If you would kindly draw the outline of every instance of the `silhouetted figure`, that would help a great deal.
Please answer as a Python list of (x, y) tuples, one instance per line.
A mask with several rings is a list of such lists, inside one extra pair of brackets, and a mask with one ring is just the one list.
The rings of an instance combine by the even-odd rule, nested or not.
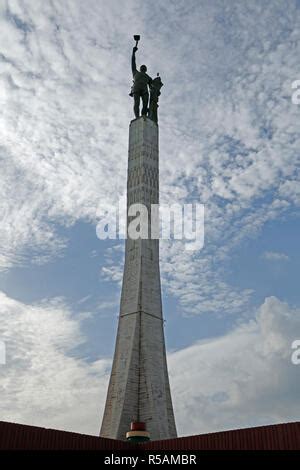
[(159, 75), (158, 73), (157, 76), (154, 80), (153, 79), (150, 85), (150, 97), (149, 114), (149, 118), (155, 122), (158, 123), (158, 114), (157, 110), (159, 105), (158, 104), (159, 97), (161, 93), (160, 92), (161, 87), (162, 88), (163, 84)]
[(137, 70), (136, 65), (135, 54), (138, 48), (134, 46), (132, 56), (132, 68), (133, 80), (134, 82), (131, 91), (130, 96), (134, 96), (134, 113), (136, 118), (139, 118), (140, 98), (142, 98), (142, 104), (143, 102), (142, 111), (142, 115), (146, 117), (148, 109), (149, 94), (148, 87), (152, 82), (151, 77), (147, 75), (147, 68), (145, 64), (140, 67), (140, 71)]

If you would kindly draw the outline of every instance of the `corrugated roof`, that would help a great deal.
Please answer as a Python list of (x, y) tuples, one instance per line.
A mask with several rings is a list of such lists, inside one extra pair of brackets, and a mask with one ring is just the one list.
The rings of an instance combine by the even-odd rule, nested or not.
[[(272, 450), (300, 450), (300, 422), (290, 423), (219, 432), (215, 433), (183, 437), (174, 439), (158, 441), (151, 441), (139, 445), (138, 449), (151, 450)], [(125, 450), (136, 448), (131, 444), (126, 442), (98, 437), (37, 427), (4, 422), (0, 422), (0, 450), (10, 449), (53, 450)]]
[(21, 449), (48, 450), (119, 450), (130, 449), (131, 445), (126, 442), (75, 433), (24, 425), (4, 422), (0, 422), (0, 450)]
[(200, 435), (190, 436), (167, 440), (148, 442), (142, 448), (149, 450), (300, 450), (300, 422), (294, 423), (290, 423), (249, 428)]

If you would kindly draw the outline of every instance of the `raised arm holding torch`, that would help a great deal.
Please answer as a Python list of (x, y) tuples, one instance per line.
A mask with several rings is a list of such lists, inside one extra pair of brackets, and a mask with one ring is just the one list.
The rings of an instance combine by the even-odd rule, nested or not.
[(131, 63), (132, 67), (133, 81), (134, 82), (132, 88), (130, 95), (134, 97), (134, 113), (136, 118), (139, 118), (140, 99), (142, 99), (142, 115), (147, 116), (149, 97), (149, 92), (148, 87), (151, 85), (152, 81), (151, 77), (146, 73), (147, 69), (146, 65), (142, 65), (138, 72), (136, 65), (136, 59), (135, 55), (138, 49), (137, 45), (140, 38), (140, 36), (135, 35), (134, 38), (136, 42), (136, 45), (133, 49)]

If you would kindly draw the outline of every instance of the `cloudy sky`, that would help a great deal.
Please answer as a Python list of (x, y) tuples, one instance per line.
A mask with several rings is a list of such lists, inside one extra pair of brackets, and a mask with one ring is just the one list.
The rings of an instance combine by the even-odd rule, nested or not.
[(298, 420), (300, 416), (300, 367), (291, 363), (291, 343), (300, 337), (299, 242), (299, 191), (300, 105), (292, 104), (292, 82), (300, 78), (300, 0), (257, 0), (145, 1), (128, 0), (122, 9), (120, 0), (0, 0), (0, 340), (6, 347), (6, 364), (0, 364), (0, 419), (91, 434), (99, 432), (115, 340), (123, 262), (123, 241), (100, 241), (95, 234), (101, 208), (115, 204), (126, 188), (128, 126), (132, 116), (130, 57), (134, 34), (142, 34), (137, 63), (147, 63), (150, 76), (160, 72), (164, 84), (160, 105), (160, 145), (161, 201), (165, 203), (196, 201), (205, 205), (205, 248), (195, 252), (183, 251), (181, 242), (161, 243), (161, 264), (169, 369), (177, 426), (180, 435)]

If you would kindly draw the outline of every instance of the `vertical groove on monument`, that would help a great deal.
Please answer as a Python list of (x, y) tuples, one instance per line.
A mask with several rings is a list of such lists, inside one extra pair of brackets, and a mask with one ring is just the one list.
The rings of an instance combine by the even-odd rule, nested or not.
[[(159, 261), (159, 240), (133, 239), (127, 238), (125, 246), (125, 261), (119, 321), (114, 358), (100, 436), (124, 440), (126, 433), (129, 429), (131, 421), (145, 421), (152, 440), (177, 437), (167, 367), (163, 323)], [(142, 117), (132, 121), (130, 125), (127, 196), (127, 207), (138, 202), (148, 207), (159, 202), (158, 125), (148, 118)]]

